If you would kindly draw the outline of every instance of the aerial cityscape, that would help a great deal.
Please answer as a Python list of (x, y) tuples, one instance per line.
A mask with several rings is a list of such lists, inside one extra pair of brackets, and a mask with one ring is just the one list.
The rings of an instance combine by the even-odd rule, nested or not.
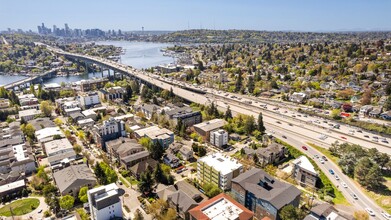
[(157, 0), (137, 1), (35, 1), (18, 0), (5, 3), (0, 7), (0, 172), (0, 220), (91, 220), (178, 220), (391, 220), (391, 14), (391, 2), (386, 0), (372, 1), (359, 0), (301, 1), (204, 1)]

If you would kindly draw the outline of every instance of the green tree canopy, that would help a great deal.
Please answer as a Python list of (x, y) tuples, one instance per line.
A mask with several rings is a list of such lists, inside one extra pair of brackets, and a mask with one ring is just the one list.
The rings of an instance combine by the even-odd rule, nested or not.
[(59, 203), (61, 208), (66, 210), (70, 210), (74, 205), (74, 201), (75, 201), (74, 197), (73, 197), (70, 195), (66, 195), (62, 197), (61, 196)]

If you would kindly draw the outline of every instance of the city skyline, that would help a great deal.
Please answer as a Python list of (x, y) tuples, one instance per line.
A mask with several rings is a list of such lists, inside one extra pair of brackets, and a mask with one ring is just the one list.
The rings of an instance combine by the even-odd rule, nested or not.
[(49, 27), (55, 25), (62, 27), (66, 23), (72, 28), (90, 29), (97, 28), (105, 30), (120, 29), (124, 31), (137, 31), (144, 27), (146, 31), (151, 30), (163, 30), (172, 31), (190, 29), (239, 29), (277, 31), (309, 31), (313, 32), (326, 31), (386, 31), (391, 30), (391, 14), (386, 11), (391, 7), (391, 2), (384, 0), (374, 1), (356, 0), (338, 1), (334, 0), (325, 2), (302, 0), (294, 2), (283, 0), (270, 2), (266, 1), (246, 1), (245, 3), (233, 1), (222, 1), (218, 0), (209, 2), (203, 0), (195, 2), (185, 2), (177, 0), (162, 1), (152, 0), (138, 2), (119, 0), (109, 4), (104, 1), (86, 1), (78, 2), (74, 0), (63, 2), (54, 2), (47, 0), (40, 1), (41, 4), (23, 0), (16, 0), (3, 5), (0, 10), (0, 19), (7, 22), (0, 23), (0, 30), (15, 29), (31, 30), (37, 33), (37, 25), (44, 23)]

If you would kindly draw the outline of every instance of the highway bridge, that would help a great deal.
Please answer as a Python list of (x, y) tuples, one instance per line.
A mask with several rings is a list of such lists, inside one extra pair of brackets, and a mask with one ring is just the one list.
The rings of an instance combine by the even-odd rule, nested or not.
[[(332, 121), (322, 124), (315, 124), (311, 122), (319, 119), (311, 116), (307, 116), (299, 119), (292, 116), (291, 114), (299, 114), (279, 106), (281, 112), (275, 111), (276, 107), (267, 102), (268, 108), (260, 107), (265, 105), (261, 100), (255, 101), (245, 96), (209, 89), (202, 88), (149, 73), (138, 70), (126, 65), (102, 58), (70, 53), (54, 48), (47, 47), (57, 54), (70, 58), (81, 60), (99, 65), (103, 67), (111, 69), (118, 73), (122, 74), (146, 84), (156, 86), (162, 89), (173, 90), (174, 94), (188, 101), (201, 104), (210, 104), (213, 102), (219, 109), (223, 111), (229, 106), (234, 114), (238, 113), (250, 115), (257, 117), (261, 111), (264, 116), (264, 122), (269, 133), (272, 133), (294, 146), (310, 157), (314, 157), (322, 154), (315, 149), (303, 150), (302, 146), (310, 143), (314, 143), (322, 147), (327, 148), (336, 141), (358, 144), (364, 147), (375, 148), (382, 152), (389, 154), (391, 153), (390, 143), (381, 143), (366, 139), (365, 136), (374, 135), (365, 131), (361, 131), (355, 135), (351, 134), (351, 129), (356, 129), (342, 124), (340, 129), (335, 129), (331, 130), (327, 125)], [(376, 213), (376, 217), (371, 217), (371, 219), (380, 219), (380, 213), (382, 209), (363, 193), (350, 178), (343, 174), (337, 165), (330, 161), (325, 164), (318, 160), (314, 159), (320, 168), (336, 186), (345, 182), (347, 187), (340, 187), (341, 191), (350, 203), (357, 209), (372, 208)], [(340, 179), (336, 179), (328, 170), (333, 169), (334, 173), (338, 175)], [(358, 201), (352, 197), (352, 194), (358, 195)], [(320, 135), (327, 136), (328, 139), (318, 138)], [(386, 140), (386, 137), (377, 136)]]
[(43, 79), (52, 77), (56, 74), (59, 69), (60, 68), (54, 68), (43, 73), (33, 76), (5, 85), (4, 86), (5, 89), (10, 89), (14, 90), (16, 88), (23, 87), (27, 87), (28, 84), (35, 83), (41, 83)]

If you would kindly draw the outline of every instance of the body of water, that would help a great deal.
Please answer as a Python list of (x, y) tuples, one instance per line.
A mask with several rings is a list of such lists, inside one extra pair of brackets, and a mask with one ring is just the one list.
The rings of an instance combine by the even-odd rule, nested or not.
[[(174, 61), (173, 57), (164, 56), (160, 50), (169, 46), (173, 46), (173, 44), (162, 43), (142, 42), (115, 41), (100, 41), (95, 44), (106, 45), (113, 45), (118, 47), (122, 47), (125, 51), (125, 53), (121, 55), (120, 63), (126, 64), (138, 69), (147, 68), (156, 66), (160, 64), (164, 64), (173, 63)], [(102, 73), (88, 73), (80, 75), (74, 76), (66, 76), (56, 77), (45, 81), (44, 83), (56, 83), (60, 84), (63, 82), (74, 82), (79, 81), (85, 79), (94, 78), (98, 78), (102, 77)], [(0, 75), (0, 86), (21, 80), (27, 77), (21, 76), (8, 76)], [(107, 76), (107, 71), (105, 71), (103, 76)]]
[(138, 69), (147, 68), (153, 67), (162, 64), (167, 64), (175, 62), (172, 57), (164, 56), (160, 50), (169, 46), (173, 46), (173, 44), (163, 43), (141, 42), (114, 41), (100, 41), (95, 44), (106, 45), (113, 45), (117, 47), (121, 47), (126, 51), (121, 57), (120, 63), (126, 64)]

